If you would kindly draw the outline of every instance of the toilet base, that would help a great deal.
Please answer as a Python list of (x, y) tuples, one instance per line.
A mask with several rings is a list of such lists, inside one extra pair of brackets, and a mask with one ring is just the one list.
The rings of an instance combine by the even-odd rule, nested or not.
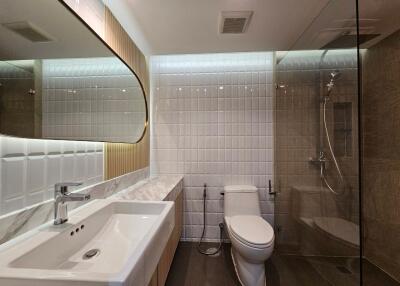
[(242, 286), (266, 286), (265, 269), (264, 264), (252, 264), (245, 261), (243, 259), (239, 254), (235, 254), (232, 247), (231, 250), (231, 256), (237, 278)]

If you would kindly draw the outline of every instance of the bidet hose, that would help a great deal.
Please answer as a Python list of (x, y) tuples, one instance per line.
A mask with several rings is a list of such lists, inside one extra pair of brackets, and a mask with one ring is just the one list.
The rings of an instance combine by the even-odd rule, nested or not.
[(204, 250), (201, 247), (202, 242), (204, 238), (205, 233), (206, 219), (206, 190), (207, 186), (208, 185), (204, 184), (203, 195), (203, 228), (201, 237), (197, 248), (200, 253), (204, 255), (214, 255), (218, 253), (221, 249), (222, 245), (223, 223), (221, 223), (219, 224), (220, 230), (220, 238), (219, 245), (217, 249), (213, 251), (210, 251), (210, 249)]

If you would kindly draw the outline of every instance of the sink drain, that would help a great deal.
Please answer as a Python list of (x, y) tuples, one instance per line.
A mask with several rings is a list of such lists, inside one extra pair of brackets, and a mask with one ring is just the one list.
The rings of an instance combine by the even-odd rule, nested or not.
[(100, 254), (100, 250), (98, 249), (92, 249), (88, 251), (83, 255), (83, 259), (86, 260), (90, 259)]

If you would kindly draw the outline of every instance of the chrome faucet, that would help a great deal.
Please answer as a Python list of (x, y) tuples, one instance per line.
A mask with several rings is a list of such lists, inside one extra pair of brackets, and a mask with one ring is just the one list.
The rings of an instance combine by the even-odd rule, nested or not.
[(73, 201), (85, 201), (90, 199), (90, 194), (76, 194), (68, 192), (68, 187), (77, 186), (81, 185), (83, 183), (56, 183), (55, 186), (55, 191), (54, 214), (54, 225), (59, 225), (65, 223), (68, 219), (67, 205), (66, 202)]

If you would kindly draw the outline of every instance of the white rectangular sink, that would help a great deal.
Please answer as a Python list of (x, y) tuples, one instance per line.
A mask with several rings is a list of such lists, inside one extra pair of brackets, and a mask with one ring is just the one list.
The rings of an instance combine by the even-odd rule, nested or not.
[(158, 261), (166, 244), (174, 226), (174, 202), (143, 202), (107, 199), (94, 201), (71, 214), (68, 222), (62, 225), (56, 226), (48, 224), (8, 243), (0, 248), (0, 285), (36, 286), (43, 285), (71, 286), (96, 285), (139, 285), (147, 286), (157, 266)]

